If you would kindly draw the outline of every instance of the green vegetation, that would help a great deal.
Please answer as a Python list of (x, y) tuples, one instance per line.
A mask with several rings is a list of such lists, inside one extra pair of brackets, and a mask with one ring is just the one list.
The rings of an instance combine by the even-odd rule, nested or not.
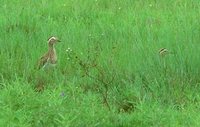
[[(200, 41), (200, 1), (196, 0), (50, 0), (52, 1), (44, 0), (39, 1), (29, 0), (1, 0), (0, 15), (0, 114), (0, 126), (19, 127), (48, 127), (57, 126), (61, 127), (74, 126), (85, 127), (89, 126), (93, 127), (114, 126), (140, 126), (144, 127), (155, 126), (175, 126), (193, 126), (195, 127), (200, 126), (200, 77), (200, 54)], [(50, 71), (36, 70), (35, 67), (38, 59), (47, 49), (47, 38), (52, 35), (59, 37), (63, 41), (56, 46), (58, 57), (57, 67)], [(166, 48), (173, 53), (161, 57), (158, 52), (160, 48)]]

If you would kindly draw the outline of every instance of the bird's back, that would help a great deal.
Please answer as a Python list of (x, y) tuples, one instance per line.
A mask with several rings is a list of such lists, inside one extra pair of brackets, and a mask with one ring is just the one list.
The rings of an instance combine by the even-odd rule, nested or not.
[(49, 57), (49, 53), (48, 52), (46, 53), (39, 59), (38, 64), (38, 69), (41, 69), (48, 61)]

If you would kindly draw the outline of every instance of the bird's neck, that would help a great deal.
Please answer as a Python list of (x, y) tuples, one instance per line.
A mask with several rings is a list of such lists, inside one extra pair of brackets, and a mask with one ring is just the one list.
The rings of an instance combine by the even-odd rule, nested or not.
[(54, 45), (53, 44), (49, 44), (49, 51), (55, 50), (54, 49)]

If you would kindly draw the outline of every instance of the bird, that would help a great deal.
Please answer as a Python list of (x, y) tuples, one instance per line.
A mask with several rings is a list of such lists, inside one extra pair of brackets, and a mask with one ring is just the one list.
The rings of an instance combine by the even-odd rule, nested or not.
[(51, 67), (54, 67), (56, 65), (57, 61), (57, 57), (56, 50), (54, 46), (56, 44), (59, 42), (61, 42), (57, 37), (53, 36), (52, 36), (48, 38), (48, 51), (43, 55), (42, 55), (38, 61), (38, 63), (37, 68), (39, 69), (43, 68), (41, 69), (47, 69)]
[(161, 56), (165, 56), (166, 54), (170, 53), (168, 49), (165, 48), (161, 48), (159, 51), (159, 53)]

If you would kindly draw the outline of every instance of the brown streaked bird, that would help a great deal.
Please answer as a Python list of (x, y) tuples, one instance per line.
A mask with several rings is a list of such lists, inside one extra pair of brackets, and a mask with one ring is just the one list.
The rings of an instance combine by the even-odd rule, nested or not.
[(57, 56), (56, 51), (54, 46), (57, 42), (61, 42), (60, 41), (57, 37), (51, 36), (48, 40), (48, 52), (46, 53), (39, 59), (38, 64), (38, 69), (44, 68), (42, 69), (47, 69), (47, 68), (55, 66), (57, 61)]
[(170, 53), (166, 48), (162, 48), (159, 50), (159, 54), (162, 56), (164, 56), (169, 53)]

